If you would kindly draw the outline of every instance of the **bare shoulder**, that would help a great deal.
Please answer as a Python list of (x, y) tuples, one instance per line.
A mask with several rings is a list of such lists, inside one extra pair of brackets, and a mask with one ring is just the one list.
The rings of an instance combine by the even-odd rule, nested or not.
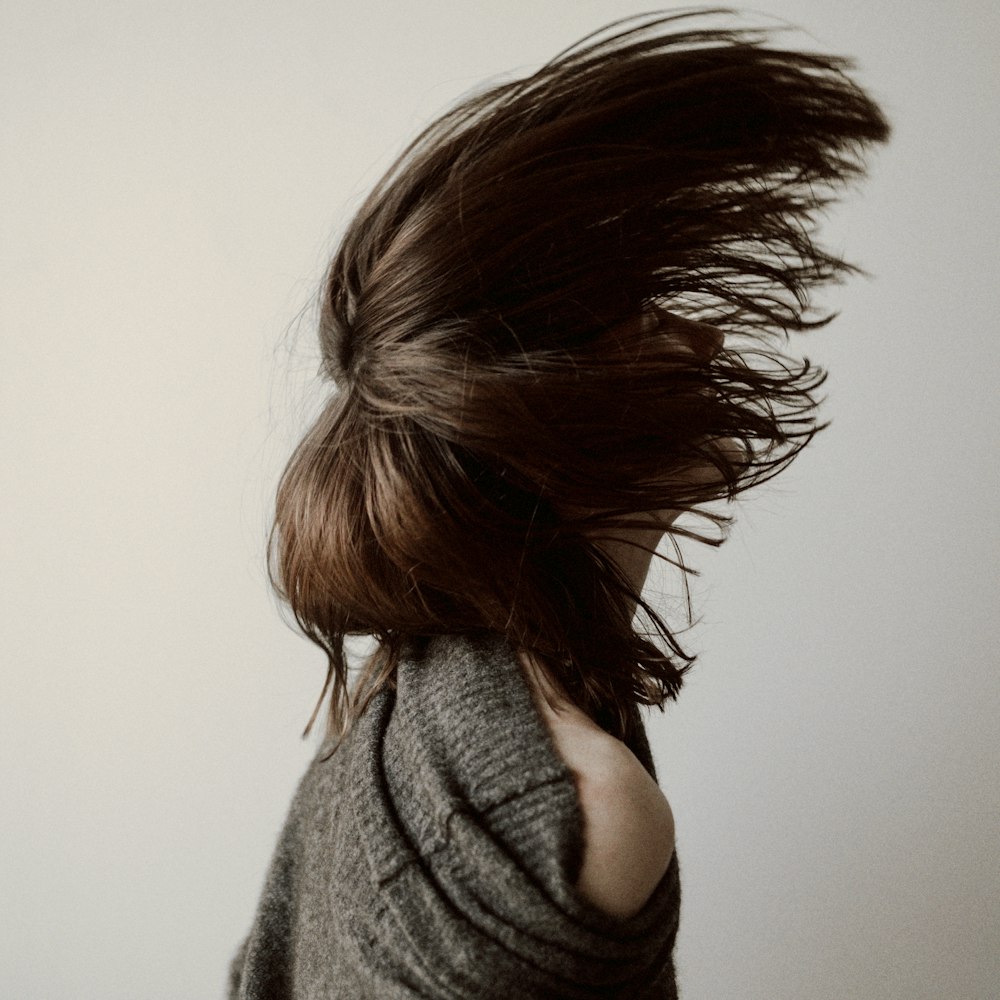
[(624, 743), (610, 735), (564, 698), (556, 696), (557, 710), (552, 710), (540, 693), (545, 678), (526, 663), (526, 674), (535, 704), (551, 735), (555, 748), (574, 777), (583, 821), (584, 856), (576, 888), (585, 899), (610, 915), (625, 919), (641, 911), (668, 868), (674, 849), (674, 821), (669, 803), (652, 776)]
[(674, 851), (674, 821), (669, 803), (656, 782), (627, 747), (608, 735), (605, 744), (582, 769), (574, 770), (584, 827), (584, 857), (577, 888), (581, 895), (602, 910), (621, 919), (631, 917), (642, 909), (667, 870)]

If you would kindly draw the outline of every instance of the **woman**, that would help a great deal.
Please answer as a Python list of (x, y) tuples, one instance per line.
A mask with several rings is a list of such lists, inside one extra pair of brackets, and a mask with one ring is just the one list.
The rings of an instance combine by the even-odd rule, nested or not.
[[(273, 582), (305, 631), (329, 656), (327, 737), (300, 785), (275, 853), (253, 928), (232, 964), (232, 997), (676, 997), (672, 956), (681, 890), (670, 806), (660, 792), (638, 708), (676, 697), (692, 660), (641, 592), (656, 544), (683, 538), (718, 544), (728, 519), (704, 506), (775, 476), (812, 440), (821, 370), (782, 355), (783, 338), (833, 318), (810, 318), (809, 291), (855, 269), (814, 242), (814, 217), (841, 185), (863, 173), (862, 151), (889, 134), (879, 109), (845, 74), (845, 59), (770, 48), (765, 32), (722, 28), (692, 13), (629, 19), (571, 48), (533, 75), (473, 94), (420, 134), (370, 195), (342, 239), (323, 289), (320, 331), (324, 369), (337, 390), (292, 457), (279, 486), (271, 553)], [(373, 636), (376, 652), (352, 666), (346, 644), (350, 636)]]

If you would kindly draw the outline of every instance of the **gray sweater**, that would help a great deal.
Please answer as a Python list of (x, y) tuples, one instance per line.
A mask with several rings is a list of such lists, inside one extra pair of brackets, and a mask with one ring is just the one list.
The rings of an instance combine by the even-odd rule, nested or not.
[[(573, 777), (557, 753), (513, 651), (502, 637), (484, 633), (469, 636), (446, 636), (411, 645), (398, 668), (396, 690), (380, 690), (337, 753), (323, 762), (324, 744), (302, 778), (274, 854), (252, 928), (231, 964), (229, 1000), (472, 998), (676, 998), (672, 951), (677, 928), (680, 892), (676, 854), (643, 911), (624, 921), (606, 914), (574, 891), (583, 851), (582, 820)], [(633, 752), (655, 778), (649, 747), (641, 725)]]

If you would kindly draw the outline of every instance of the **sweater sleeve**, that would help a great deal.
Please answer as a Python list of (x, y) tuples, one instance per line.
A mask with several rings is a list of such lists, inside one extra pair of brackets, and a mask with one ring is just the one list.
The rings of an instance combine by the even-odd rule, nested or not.
[(399, 963), (390, 975), (406, 975), (419, 995), (432, 997), (533, 998), (673, 997), (672, 947), (677, 925), (678, 871), (675, 857), (643, 911), (626, 921), (614, 919), (581, 899), (553, 859), (559, 857), (566, 832), (551, 821), (569, 802), (569, 790), (558, 782), (526, 790), (482, 815), (457, 812), (450, 817), (447, 841), (433, 852), (406, 865), (381, 887), (381, 905), (385, 908), (379, 945)]
[[(574, 779), (559, 756), (509, 655), (495, 649), (471, 648), (464, 670), (438, 656), (435, 676), (400, 676), (400, 703), (436, 707), (407, 718), (404, 711), (387, 720), (382, 752), (368, 758), (371, 770), (352, 783), (357, 790), (382, 787), (396, 821), (393, 829), (380, 828), (380, 861), (381, 946), (397, 955), (400, 965), (421, 996), (523, 998), (674, 997), (671, 953), (677, 926), (679, 883), (675, 857), (643, 910), (624, 921), (608, 915), (584, 899), (574, 888), (582, 856), (582, 820)], [(372, 811), (372, 818), (387, 813), (384, 802)]]

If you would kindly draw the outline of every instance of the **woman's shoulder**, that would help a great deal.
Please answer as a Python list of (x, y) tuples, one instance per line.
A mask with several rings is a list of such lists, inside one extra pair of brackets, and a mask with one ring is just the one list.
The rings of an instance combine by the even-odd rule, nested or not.
[(602, 911), (625, 920), (641, 910), (665, 874), (674, 851), (674, 825), (671, 807), (657, 783), (627, 745), (603, 730), (582, 711), (556, 695), (554, 710), (540, 693), (544, 680), (529, 667), (525, 672), (539, 713), (545, 722), (558, 753), (574, 777), (583, 824), (584, 854), (576, 886), (579, 893)]
[(584, 827), (584, 856), (577, 884), (578, 891), (602, 910), (622, 919), (631, 917), (642, 909), (666, 872), (674, 851), (674, 822), (671, 808), (659, 786), (625, 744), (611, 736), (607, 736), (605, 745), (576, 766), (577, 789)]

